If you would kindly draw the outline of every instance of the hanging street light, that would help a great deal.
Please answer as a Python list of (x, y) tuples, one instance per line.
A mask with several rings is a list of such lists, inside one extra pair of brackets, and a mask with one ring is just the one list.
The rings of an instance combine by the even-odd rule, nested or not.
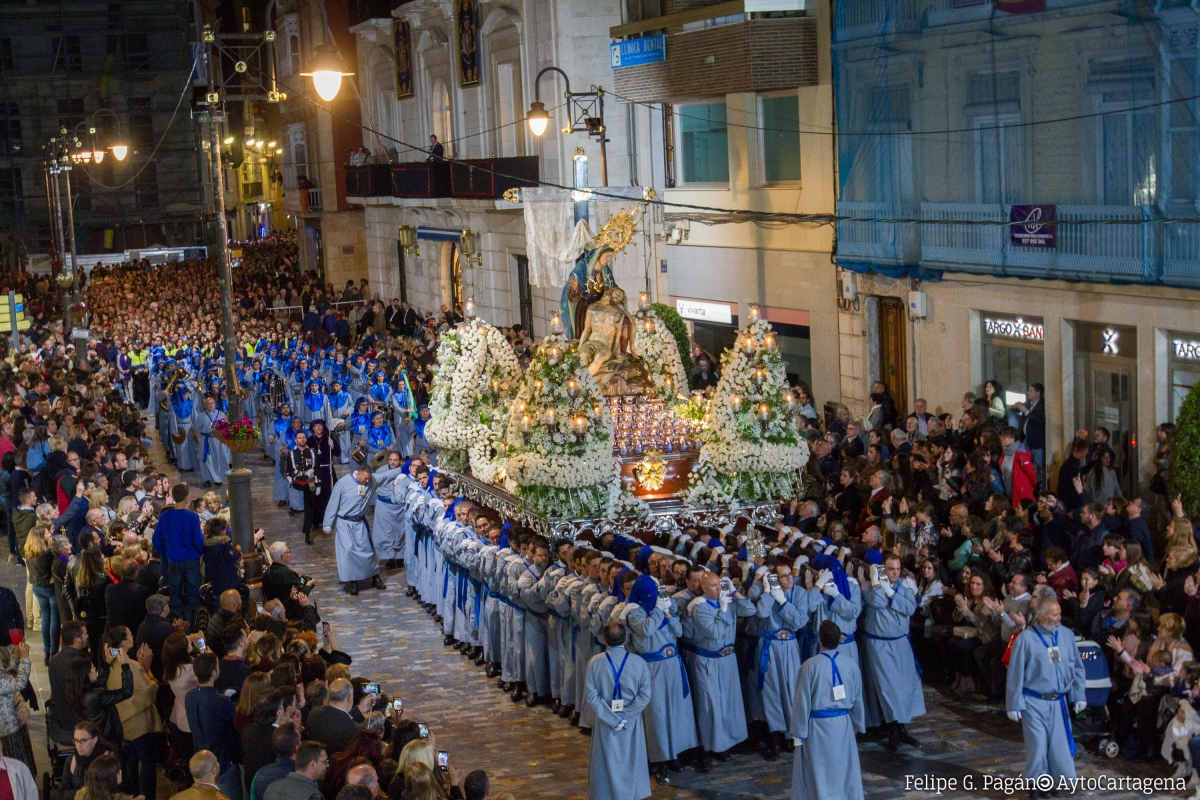
[(329, 45), (321, 45), (315, 48), (311, 71), (299, 73), (303, 76), (312, 77), (315, 90), (322, 100), (329, 102), (335, 99), (340, 90), (342, 78), (355, 74), (346, 70), (346, 66), (337, 49)]

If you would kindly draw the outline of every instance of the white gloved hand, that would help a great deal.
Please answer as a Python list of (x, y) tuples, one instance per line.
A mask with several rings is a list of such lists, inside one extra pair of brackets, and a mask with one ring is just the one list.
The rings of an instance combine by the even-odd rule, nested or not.
[(1073, 709), (1076, 714), (1082, 713), (1086, 709), (1088, 704), (1087, 705), (1086, 699), (1082, 701), (1078, 701), (1073, 704)]
[(764, 565), (758, 568), (755, 573), (756, 577), (760, 579), (764, 578), (770, 571), (769, 567)]
[(883, 583), (882, 586), (884, 592), (888, 599), (890, 599), (895, 595), (895, 590), (890, 583)]
[(325, 526), (324, 525), (323, 530), (326, 534), (330, 534), (331, 532), (331, 527), (329, 526)]
[(831, 597), (836, 597), (839, 592), (838, 588), (832, 580), (822, 586), (821, 589), (822, 593)]
[(794, 746), (799, 747), (803, 746), (805, 740), (793, 737), (792, 741), (793, 741)]
[(704, 605), (707, 599), (703, 596), (699, 596), (692, 600), (687, 607), (687, 610), (689, 615), (693, 614), (698, 607)]
[(626, 603), (619, 603), (614, 605), (610, 612), (610, 620), (620, 618), (623, 611), (628, 604)]
[(625, 729), (627, 721), (623, 718), (615, 728), (616, 731), (621, 731)]
[(719, 601), (719, 607), (721, 612), (727, 611), (730, 603), (730, 599), (729, 596), (723, 594)]
[(832, 555), (837, 552), (838, 549), (837, 545), (832, 545), (827, 546), (823, 551), (825, 555)]
[(906, 587), (915, 594), (917, 593), (917, 586), (914, 580), (910, 577), (905, 577), (902, 582), (905, 587)]
[(778, 605), (782, 606), (786, 604), (787, 598), (781, 589), (777, 588), (770, 593), (772, 597)]
[(1020, 722), (1022, 718), (1022, 712), (1018, 711), (1008, 711), (1007, 715), (1009, 719), (1015, 722)]
[(671, 602), (670, 598), (660, 595), (656, 603), (656, 608), (660, 609), (664, 611), (669, 611), (671, 606)]
[(625, 622), (627, 618), (630, 613), (636, 606), (630, 603), (628, 603), (623, 605), (623, 606), (618, 617), (619, 621)]

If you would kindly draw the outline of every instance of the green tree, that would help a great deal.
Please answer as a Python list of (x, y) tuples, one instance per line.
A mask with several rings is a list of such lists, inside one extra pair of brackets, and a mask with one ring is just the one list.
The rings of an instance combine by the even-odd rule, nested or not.
[(1192, 387), (1178, 412), (1175, 433), (1171, 440), (1168, 479), (1168, 489), (1170, 499), (1180, 494), (1185, 514), (1191, 519), (1200, 519), (1200, 387)]

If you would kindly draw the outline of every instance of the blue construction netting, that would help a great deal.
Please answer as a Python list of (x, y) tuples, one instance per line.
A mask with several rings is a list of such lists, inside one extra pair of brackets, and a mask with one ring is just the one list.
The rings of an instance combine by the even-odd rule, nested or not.
[(834, 5), (833, 63), (836, 100), (840, 201), (838, 231), (838, 261), (848, 268), (931, 278), (943, 271), (1067, 279), (1200, 286), (1200, 223), (1174, 221), (1200, 218), (1200, 35), (1200, 12), (1187, 0), (1085, 2), (1081, 0), (837, 0)]

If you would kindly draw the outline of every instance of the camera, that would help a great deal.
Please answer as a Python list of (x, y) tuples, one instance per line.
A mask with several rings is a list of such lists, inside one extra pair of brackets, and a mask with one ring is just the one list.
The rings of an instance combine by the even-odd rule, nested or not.
[(437, 753), (437, 765), (439, 770), (443, 772), (448, 772), (448, 751), (440, 750)]

